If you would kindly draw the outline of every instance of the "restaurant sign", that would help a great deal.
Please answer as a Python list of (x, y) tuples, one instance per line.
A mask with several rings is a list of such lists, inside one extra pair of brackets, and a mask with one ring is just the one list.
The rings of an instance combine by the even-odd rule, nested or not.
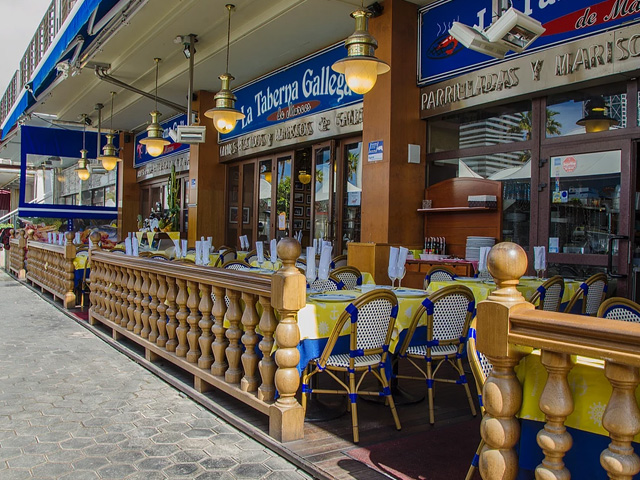
[(347, 85), (344, 76), (332, 70), (331, 65), (346, 56), (346, 50), (341, 42), (255, 80), (233, 91), (237, 98), (236, 107), (245, 114), (245, 118), (239, 122), (231, 133), (219, 136), (221, 143), (273, 125), (296, 119), (310, 114), (314, 114), (360, 102), (363, 97), (351, 91)]
[[(422, 8), (419, 17), (419, 31), (418, 84), (423, 85), (436, 82), (488, 66), (504, 62), (466, 48), (450, 35), (448, 31), (454, 21), (483, 30), (492, 23), (492, 0), (440, 0)], [(513, 52), (507, 53), (506, 59), (514, 59), (527, 54), (618, 27), (623, 24), (640, 20), (640, 0), (512, 0), (512, 4), (514, 8), (539, 21), (546, 30), (526, 52), (520, 54)]]
[(182, 114), (168, 119), (160, 124), (163, 130), (163, 137), (171, 142), (169, 145), (165, 146), (163, 153), (157, 157), (153, 157), (146, 152), (146, 147), (140, 141), (148, 136), (146, 130), (135, 135), (135, 148), (134, 167), (136, 168), (148, 163), (183, 152), (189, 152), (190, 144), (175, 143), (173, 139), (176, 138), (176, 133), (178, 125), (186, 125), (187, 121), (186, 115)]
[(532, 93), (618, 74), (640, 70), (640, 34), (637, 24), (569, 43), (547, 50), (517, 58), (503, 64), (492, 66), (442, 82), (421, 89), (421, 118), (426, 118), (495, 101), (524, 97), (531, 98)]
[(299, 143), (362, 131), (362, 115), (363, 107), (361, 103), (327, 111), (313, 115), (308, 115), (302, 118), (270, 126), (234, 139), (219, 146), (219, 155), (222, 162), (251, 154), (262, 153), (267, 150), (293, 145)]

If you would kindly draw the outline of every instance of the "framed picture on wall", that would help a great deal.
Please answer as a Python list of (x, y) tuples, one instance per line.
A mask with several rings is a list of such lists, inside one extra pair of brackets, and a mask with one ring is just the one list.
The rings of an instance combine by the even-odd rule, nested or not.
[(243, 210), (242, 214), (243, 224), (249, 224), (250, 222), (250, 207), (244, 207)]
[(295, 181), (294, 185), (294, 189), (297, 191), (304, 191), (304, 186), (301, 182), (297, 181)]
[(304, 185), (305, 190), (307, 191), (311, 191), (311, 183)]
[(304, 197), (305, 197), (304, 193), (294, 193), (294, 203), (304, 203)]
[(306, 202), (307, 204), (311, 204), (311, 194), (307, 194), (306, 197)]
[(238, 207), (232, 206), (229, 210), (229, 223), (236, 224), (238, 223)]
[(311, 215), (311, 207), (307, 207), (306, 210), (306, 217), (310, 217)]
[(304, 207), (294, 207), (294, 216), (299, 217), (303, 216)]
[(305, 224), (305, 228), (306, 230), (310, 230), (311, 228), (311, 220), (309, 219), (307, 219)]
[(301, 230), (303, 229), (304, 221), (301, 219), (295, 219), (293, 222), (293, 226), (294, 230)]

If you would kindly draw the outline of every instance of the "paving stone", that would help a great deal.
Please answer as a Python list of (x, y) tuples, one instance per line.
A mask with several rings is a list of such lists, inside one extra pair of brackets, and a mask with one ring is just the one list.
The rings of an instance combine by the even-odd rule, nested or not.
[(3, 480), (31, 480), (33, 477), (28, 469), (20, 469), (17, 468), (13, 469), (0, 469), (0, 477)]
[(295, 470), (296, 468), (295, 466), (286, 460), (281, 457), (273, 456), (262, 463), (274, 471)]
[(208, 471), (197, 476), (195, 480), (235, 480), (235, 477), (226, 472), (220, 471)]
[(132, 473), (135, 472), (135, 468), (131, 465), (127, 464), (113, 464), (100, 468), (98, 471), (98, 473), (101, 478), (119, 480), (123, 479)]
[(278, 472), (273, 472), (264, 477), (265, 480), (310, 480), (313, 478), (300, 471), (276, 471)]
[(197, 475), (197, 473), (200, 469), (199, 464), (191, 463), (181, 463), (170, 466), (163, 471), (167, 476), (172, 477), (185, 477), (192, 478)]
[(96, 457), (86, 457), (79, 460), (73, 462), (72, 465), (75, 470), (89, 470), (94, 471), (105, 465), (111, 463), (104, 457), (94, 456)]
[(29, 469), (41, 464), (45, 463), (47, 459), (44, 455), (20, 455), (22, 456), (12, 458), (7, 461), (9, 468), (27, 468)]
[(22, 452), (25, 454), (48, 454), (60, 450), (60, 444), (51, 442), (45, 442), (41, 443), (35, 443), (31, 445), (22, 448)]
[(82, 458), (85, 456), (84, 451), (80, 450), (65, 450), (59, 449), (50, 453), (45, 454), (46, 459), (51, 462), (62, 463), (70, 463), (74, 461)]
[(84, 471), (74, 471), (67, 474), (59, 478), (59, 480), (95, 480), (99, 479), (98, 473), (91, 471)]
[(230, 457), (224, 457), (210, 457), (206, 459), (201, 461), (200, 464), (204, 469), (209, 470), (226, 470), (237, 465), (238, 463), (236, 460)]
[(32, 473), (34, 477), (57, 477), (67, 473), (73, 469), (69, 463), (58, 463), (48, 462), (37, 466), (31, 469)]
[(136, 463), (135, 465), (138, 470), (160, 471), (174, 463), (166, 457), (150, 457), (142, 460)]
[(243, 463), (230, 470), (233, 476), (239, 479), (251, 479), (255, 480), (267, 475), (271, 471), (266, 467), (259, 463)]
[(154, 471), (156, 472), (148, 471), (141, 471), (133, 473), (125, 480), (164, 480), (168, 477), (162, 472)]

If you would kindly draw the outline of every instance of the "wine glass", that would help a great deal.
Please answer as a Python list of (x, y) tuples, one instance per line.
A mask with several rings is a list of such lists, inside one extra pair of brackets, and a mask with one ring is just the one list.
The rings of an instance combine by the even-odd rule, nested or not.
[(389, 267), (388, 270), (388, 275), (391, 281), (391, 287), (394, 288), (395, 282), (398, 277), (396, 275), (396, 269), (392, 267)]
[(399, 272), (398, 281), (398, 288), (401, 288), (401, 282), (404, 277), (406, 274), (406, 268), (404, 267), (401, 268), (403, 269)]

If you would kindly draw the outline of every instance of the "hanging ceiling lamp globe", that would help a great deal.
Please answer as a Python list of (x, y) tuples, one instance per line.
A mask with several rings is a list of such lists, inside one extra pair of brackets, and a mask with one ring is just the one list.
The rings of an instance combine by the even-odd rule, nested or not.
[(331, 68), (338, 73), (344, 74), (346, 82), (350, 89), (357, 94), (365, 94), (373, 88), (379, 75), (386, 73), (390, 70), (390, 66), (385, 62), (375, 57), (375, 50), (378, 45), (376, 40), (368, 31), (368, 19), (372, 14), (362, 8), (350, 14), (355, 19), (356, 27), (355, 32), (344, 41), (348, 52), (347, 57), (335, 62)]
[(113, 113), (113, 98), (116, 92), (111, 92), (111, 103), (110, 128), (109, 133), (106, 134), (107, 142), (102, 150), (102, 155), (98, 158), (101, 162), (104, 169), (108, 171), (112, 171), (116, 167), (117, 163), (120, 159), (117, 154), (117, 150), (113, 142), (115, 135), (112, 127)]
[(165, 146), (169, 145), (171, 142), (163, 138), (163, 130), (158, 121), (158, 117), (162, 114), (157, 109), (158, 68), (158, 64), (161, 58), (153, 58), (156, 64), (155, 81), (155, 111), (150, 112), (151, 118), (151, 123), (146, 129), (147, 133), (147, 137), (139, 141), (139, 143), (145, 146), (148, 154), (153, 157), (156, 157), (162, 154)]
[(88, 180), (90, 176), (90, 172), (87, 167), (87, 160), (88, 162), (87, 156), (88, 152), (84, 147), (81, 151), (81, 157), (78, 161), (78, 165), (75, 170), (80, 180), (84, 181)]

